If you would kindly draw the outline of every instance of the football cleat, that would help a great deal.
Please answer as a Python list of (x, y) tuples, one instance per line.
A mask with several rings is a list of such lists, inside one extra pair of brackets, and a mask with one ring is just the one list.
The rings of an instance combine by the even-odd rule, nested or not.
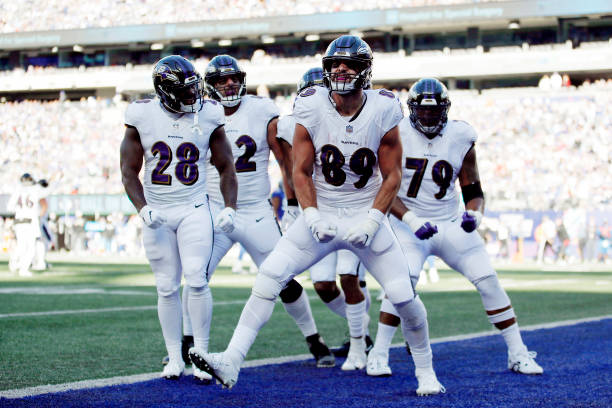
[(344, 371), (349, 371), (358, 370), (362, 369), (366, 367), (367, 360), (367, 356), (365, 351), (366, 345), (364, 338), (351, 338), (351, 343), (349, 351), (346, 359), (340, 368)]
[(164, 368), (159, 377), (175, 380), (179, 378), (182, 374), (185, 368), (185, 363), (182, 361), (170, 361)]
[(525, 348), (524, 350), (518, 353), (514, 354), (508, 353), (508, 369), (518, 373), (532, 375), (538, 375), (543, 373), (543, 368), (534, 360), (537, 355), (537, 353), (533, 351), (529, 351)]
[[(189, 359), (189, 355), (188, 353), (190, 348), (194, 346), (193, 336), (191, 335), (184, 335), (182, 339), (181, 349), (183, 361), (187, 364), (191, 364), (191, 360)], [(162, 360), (162, 365), (167, 365), (169, 361), (169, 357), (167, 354)]]
[(184, 335), (182, 339), (181, 350), (183, 361), (190, 365), (191, 361), (189, 357), (189, 349), (193, 347), (194, 346), (194, 342), (193, 335)]
[(374, 351), (368, 354), (366, 371), (368, 376), (383, 377), (391, 376), (392, 372), (388, 364), (388, 355)]
[(195, 382), (199, 384), (206, 385), (212, 384), (212, 376), (206, 372), (199, 369), (197, 366), (193, 365), (193, 375)]
[(418, 383), (418, 387), (415, 393), (419, 396), (435, 395), (441, 393), (445, 393), (446, 391), (445, 387), (438, 381), (435, 373), (433, 368), (420, 369), (418, 367), (415, 371), (415, 375), (417, 379)]
[[(332, 353), (337, 357), (346, 357), (348, 354), (350, 347), (350, 339), (348, 339), (343, 342), (342, 346), (336, 347), (332, 349)], [(373, 347), (373, 342), (370, 336), (366, 334), (365, 338), (366, 342), (366, 354), (368, 354)]]
[(230, 389), (236, 384), (239, 375), (240, 367), (232, 361), (226, 353), (206, 353), (194, 347), (189, 350), (189, 355), (194, 366), (206, 372), (216, 379), (223, 387)]
[(327, 368), (335, 366), (335, 358), (321, 337), (318, 333), (307, 337), (306, 340), (309, 350), (314, 357), (316, 361), (316, 366), (320, 368)]

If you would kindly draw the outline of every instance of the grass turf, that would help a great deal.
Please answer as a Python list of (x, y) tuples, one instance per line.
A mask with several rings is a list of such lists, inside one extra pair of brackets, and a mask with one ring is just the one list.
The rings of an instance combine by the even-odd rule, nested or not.
[[(123, 265), (115, 264), (55, 263), (52, 272), (21, 280), (7, 273), (6, 263), (0, 263), (0, 314), (142, 306), (151, 307), (146, 310), (15, 317), (0, 317), (0, 343), (2, 351), (3, 369), (0, 375), (0, 390), (159, 371), (161, 358), (166, 354), (155, 308), (156, 298), (152, 274), (148, 266), (136, 264)], [(506, 270), (499, 274), (511, 298), (522, 325), (610, 314), (612, 310), (612, 272), (551, 272)], [(490, 326), (482, 309), (479, 295), (463, 277), (452, 271), (441, 271), (441, 282), (423, 287), (420, 293), (427, 308), (432, 338), (490, 330)], [(211, 329), (211, 351), (221, 350), (227, 345), (237, 321), (244, 301), (248, 298), (253, 276), (233, 276), (227, 268), (219, 268), (212, 280), (213, 296), (216, 302)], [(247, 358), (253, 359), (308, 353), (307, 348), (299, 330), (278, 303), (272, 318), (262, 330)], [(312, 308), (319, 330), (329, 345), (339, 345), (346, 336), (346, 324), (328, 310), (309, 288)], [(370, 311), (372, 336), (375, 336), (379, 302), (374, 300)], [(394, 341), (401, 342), (398, 332)], [(378, 290), (371, 290), (374, 298)], [(303, 286), (310, 288), (309, 280)]]

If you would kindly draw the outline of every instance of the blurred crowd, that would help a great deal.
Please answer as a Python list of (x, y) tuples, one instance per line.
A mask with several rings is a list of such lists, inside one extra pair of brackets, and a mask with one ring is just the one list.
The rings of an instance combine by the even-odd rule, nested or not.
[(0, 5), (0, 32), (4, 33), (117, 26), (187, 22), (197, 21), (252, 18), (282, 15), (301, 15), (347, 11), (430, 6), (488, 2), (505, 0), (346, 0), (212, 0), (197, 1), (177, 0), (173, 1), (155, 0), (110, 0), (101, 2), (89, 0), (77, 2), (73, 0), (43, 0), (13, 1), (1, 0)]

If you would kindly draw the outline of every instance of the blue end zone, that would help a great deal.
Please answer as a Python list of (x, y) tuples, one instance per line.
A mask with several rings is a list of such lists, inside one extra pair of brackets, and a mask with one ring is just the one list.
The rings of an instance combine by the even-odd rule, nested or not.
[(387, 378), (370, 378), (364, 372), (344, 373), (338, 367), (331, 369), (317, 369), (311, 361), (242, 369), (237, 385), (230, 392), (214, 385), (208, 386), (195, 385), (191, 376), (172, 381), (160, 379), (134, 384), (58, 393), (18, 399), (1, 399), (1, 407), (22, 407), (26, 406), (47, 407), (122, 406), (145, 407), (309, 407), (481, 407), (612, 407), (612, 318), (600, 321), (551, 329), (545, 329), (523, 333), (524, 340), (531, 350), (540, 352), (537, 360), (545, 369), (543, 376), (528, 376), (516, 374), (506, 369), (506, 352), (503, 340), (499, 335), (434, 345), (434, 362), (439, 379), (447, 389), (447, 394), (420, 398), (415, 395), (416, 384), (411, 360), (403, 348), (392, 349), (390, 362), (394, 376)]

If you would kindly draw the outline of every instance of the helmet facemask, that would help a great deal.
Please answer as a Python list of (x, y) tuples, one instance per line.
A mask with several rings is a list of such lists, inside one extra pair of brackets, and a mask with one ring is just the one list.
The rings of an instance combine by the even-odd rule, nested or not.
[[(328, 89), (341, 95), (348, 94), (359, 89), (364, 89), (366, 85), (370, 82), (371, 72), (371, 65), (366, 62), (356, 60), (352, 58), (336, 58), (330, 57), (324, 59), (323, 63), (324, 67), (324, 82)], [(350, 74), (346, 72), (332, 72), (332, 66), (334, 62), (340, 62), (344, 62), (350, 69), (357, 72), (356, 74)]]
[(185, 79), (187, 84), (178, 86), (160, 86), (160, 91), (167, 97), (161, 101), (166, 108), (177, 113), (194, 113), (200, 111), (203, 105), (202, 97), (201, 82), (198, 76)]
[[(219, 75), (209, 79), (206, 85), (207, 90), (211, 97), (219, 102), (226, 107), (233, 107), (238, 105), (241, 101), (241, 99), (246, 93), (245, 74), (241, 72), (233, 72), (228, 75)], [(233, 84), (226, 86), (218, 86), (217, 84), (226, 77), (231, 75), (236, 79)]]
[(412, 95), (407, 102), (410, 112), (410, 118), (411, 122), (415, 128), (426, 136), (432, 138), (439, 134), (446, 124), (448, 119), (447, 115), (451, 104), (450, 100), (438, 98), (434, 95), (426, 95), (415, 97)]

